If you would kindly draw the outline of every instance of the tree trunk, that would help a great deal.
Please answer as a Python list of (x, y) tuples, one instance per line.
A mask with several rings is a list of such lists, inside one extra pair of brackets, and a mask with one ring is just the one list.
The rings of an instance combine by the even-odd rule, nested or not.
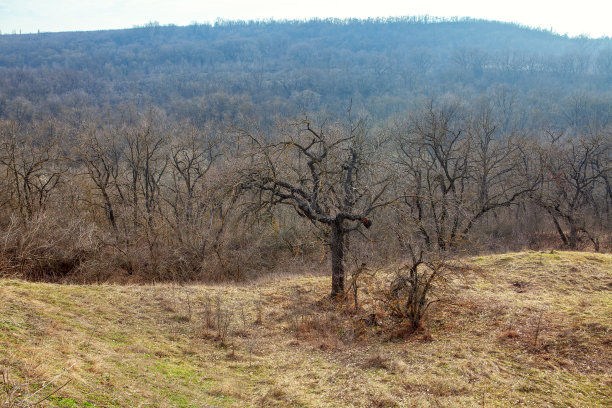
[(547, 211), (552, 218), (553, 221), (557, 231), (564, 245), (569, 245), (569, 242), (559, 222), (551, 210), (547, 209)]
[(570, 224), (570, 232), (568, 238), (568, 245), (570, 249), (576, 249), (579, 239), (579, 231), (575, 224), (574, 220), (570, 218), (568, 221)]
[(331, 225), (332, 229), (331, 243), (332, 261), (332, 286), (331, 297), (336, 298), (344, 294), (345, 273), (344, 270), (344, 256), (345, 232), (342, 225), (342, 221), (336, 221)]

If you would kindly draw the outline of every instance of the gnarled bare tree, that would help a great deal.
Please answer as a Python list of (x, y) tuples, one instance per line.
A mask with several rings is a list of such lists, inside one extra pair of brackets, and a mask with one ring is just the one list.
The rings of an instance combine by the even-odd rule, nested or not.
[(344, 265), (346, 239), (350, 233), (372, 225), (370, 217), (376, 209), (385, 206), (388, 202), (385, 192), (390, 184), (390, 176), (383, 164), (383, 141), (369, 134), (365, 120), (350, 120), (346, 123), (326, 123), (316, 127), (307, 117), (300, 121), (283, 126), (275, 140), (270, 141), (246, 131), (241, 132), (250, 140), (252, 148), (248, 166), (243, 175), (242, 188), (257, 191), (259, 208), (280, 205), (289, 205), (302, 217), (319, 226), (324, 226), (328, 233), (331, 252), (332, 282), (331, 296), (335, 298), (344, 293), (345, 276)]

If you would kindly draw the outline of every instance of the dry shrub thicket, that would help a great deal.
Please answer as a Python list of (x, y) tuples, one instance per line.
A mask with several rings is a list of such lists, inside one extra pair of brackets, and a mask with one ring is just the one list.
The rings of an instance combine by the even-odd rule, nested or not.
[[(544, 125), (528, 130), (488, 99), (471, 104), (443, 99), (429, 101), (403, 117), (383, 125), (371, 125), (366, 119), (285, 121), (268, 130), (211, 123), (199, 127), (167, 120), (162, 112), (127, 110), (114, 122), (84, 118), (71, 124), (48, 120), (23, 123), (7, 120), (0, 122), (0, 275), (61, 282), (240, 281), (273, 271), (283, 271), (290, 263), (315, 266), (327, 262), (330, 244), (335, 271), (345, 275), (346, 253), (357, 260), (356, 265), (380, 266), (391, 260), (404, 259), (408, 262), (397, 281), (397, 289), (416, 297), (419, 309), (428, 307), (419, 293), (456, 253), (544, 247), (610, 250), (612, 210), (611, 129), (594, 128), (590, 133)], [(397, 310), (413, 317), (419, 311)]]

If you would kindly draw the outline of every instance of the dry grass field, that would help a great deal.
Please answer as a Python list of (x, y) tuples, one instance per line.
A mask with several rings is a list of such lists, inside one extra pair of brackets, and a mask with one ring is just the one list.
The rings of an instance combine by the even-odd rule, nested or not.
[[(69, 407), (520, 407), (612, 407), (612, 255), (571, 252), (523, 252), (466, 259), (472, 271), (449, 281), (437, 295), (441, 300), (432, 306), (424, 330), (406, 337), (384, 325), (369, 324), (364, 316), (376, 309), (373, 297), (362, 292), (362, 313), (327, 301), (329, 278), (316, 276), (271, 278), (247, 285), (191, 286), (119, 286), (101, 285), (79, 286), (57, 285), (8, 280), (0, 280), (0, 407), (27, 406), (58, 390), (38, 406)], [(50, 381), (54, 381), (36, 395), (31, 396)]]

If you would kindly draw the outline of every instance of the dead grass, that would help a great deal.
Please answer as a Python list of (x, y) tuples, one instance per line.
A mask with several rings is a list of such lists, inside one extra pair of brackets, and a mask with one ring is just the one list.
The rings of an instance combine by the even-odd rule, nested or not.
[[(612, 255), (560, 252), (526, 252), (470, 258), (474, 272), (455, 279), (439, 294), (446, 300), (433, 307), (423, 331), (404, 338), (392, 338), (381, 324), (372, 299), (360, 294), (362, 310), (357, 312), (326, 300), (330, 279), (322, 277), (282, 277), (248, 286), (67, 286), (7, 280), (0, 281), (0, 366), (15, 379), (34, 384), (41, 384), (73, 364), (67, 375), (72, 381), (42, 406), (69, 407), (200, 407), (205, 406), (352, 407), (602, 407), (612, 405)], [(229, 324), (216, 313), (230, 315)], [(219, 324), (228, 332), (221, 339)]]

